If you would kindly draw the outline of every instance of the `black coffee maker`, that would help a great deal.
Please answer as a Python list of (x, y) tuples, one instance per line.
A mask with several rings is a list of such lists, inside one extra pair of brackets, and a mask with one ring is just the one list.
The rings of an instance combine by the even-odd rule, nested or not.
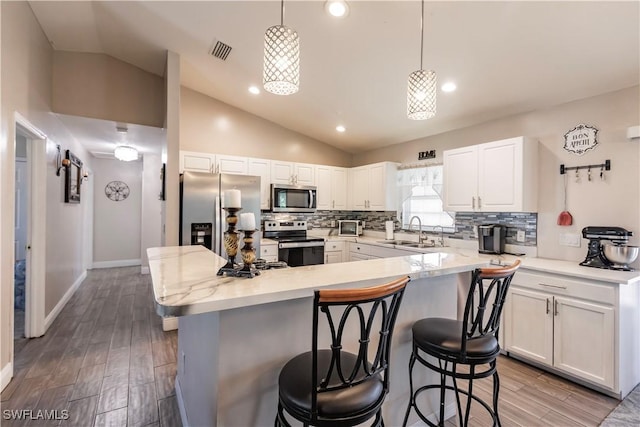
[(504, 225), (496, 224), (485, 224), (478, 226), (479, 253), (492, 254), (501, 254), (505, 252), (505, 246), (506, 228)]

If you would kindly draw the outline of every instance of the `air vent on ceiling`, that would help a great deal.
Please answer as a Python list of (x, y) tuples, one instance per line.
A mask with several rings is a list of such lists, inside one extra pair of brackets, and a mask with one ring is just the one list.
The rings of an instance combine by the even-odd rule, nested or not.
[(216, 41), (213, 47), (209, 53), (213, 56), (222, 60), (226, 60), (232, 49), (232, 47), (220, 41)]

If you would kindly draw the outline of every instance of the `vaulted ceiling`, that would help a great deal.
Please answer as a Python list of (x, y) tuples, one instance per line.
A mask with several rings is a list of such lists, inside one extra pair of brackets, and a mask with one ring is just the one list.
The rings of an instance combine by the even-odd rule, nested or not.
[[(350, 14), (341, 19), (325, 14), (323, 1), (285, 1), (285, 24), (298, 32), (301, 45), (300, 92), (290, 96), (279, 96), (264, 92), (254, 96), (247, 91), (250, 85), (262, 86), (263, 41), (266, 28), (280, 23), (280, 1), (120, 1), (86, 2), (30, 1), (32, 9), (55, 49), (70, 51), (104, 53), (162, 76), (167, 49), (181, 56), (181, 84), (293, 130), (353, 153), (411, 140), (499, 118), (637, 85), (640, 79), (640, 2), (524, 1), (449, 1), (425, 2), (424, 68), (437, 71), (439, 82), (454, 81), (459, 89), (449, 94), (438, 90), (437, 117), (424, 121), (410, 121), (406, 115), (407, 76), (420, 67), (420, 1), (350, 1)], [(233, 47), (225, 62), (209, 53), (216, 40)], [(334, 129), (339, 123), (348, 129), (342, 134)]]

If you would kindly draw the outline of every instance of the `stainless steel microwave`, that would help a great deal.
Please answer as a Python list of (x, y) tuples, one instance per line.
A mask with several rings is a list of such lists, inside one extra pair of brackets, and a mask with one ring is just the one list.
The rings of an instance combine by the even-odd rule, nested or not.
[(317, 188), (314, 186), (307, 186), (280, 184), (271, 184), (272, 191), (271, 198), (271, 210), (274, 212), (315, 212), (317, 208)]

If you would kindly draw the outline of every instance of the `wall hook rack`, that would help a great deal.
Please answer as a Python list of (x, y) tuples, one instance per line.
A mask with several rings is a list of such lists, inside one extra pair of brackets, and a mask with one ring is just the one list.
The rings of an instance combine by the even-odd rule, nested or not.
[[(591, 168), (598, 168), (603, 169), (608, 171), (611, 170), (611, 164), (610, 160), (605, 160), (605, 162), (600, 164), (596, 164), (577, 166), (567, 167), (563, 164), (560, 165), (560, 172), (561, 176), (570, 170), (576, 170), (576, 174), (578, 170), (585, 169), (591, 170)], [(602, 178), (602, 172), (601, 175)]]
[(65, 158), (63, 160), (62, 156), (61, 147), (62, 146), (58, 145), (56, 147), (57, 151), (56, 158), (56, 176), (60, 176), (61, 170), (62, 168), (66, 168), (70, 166), (71, 164), (70, 160)]

